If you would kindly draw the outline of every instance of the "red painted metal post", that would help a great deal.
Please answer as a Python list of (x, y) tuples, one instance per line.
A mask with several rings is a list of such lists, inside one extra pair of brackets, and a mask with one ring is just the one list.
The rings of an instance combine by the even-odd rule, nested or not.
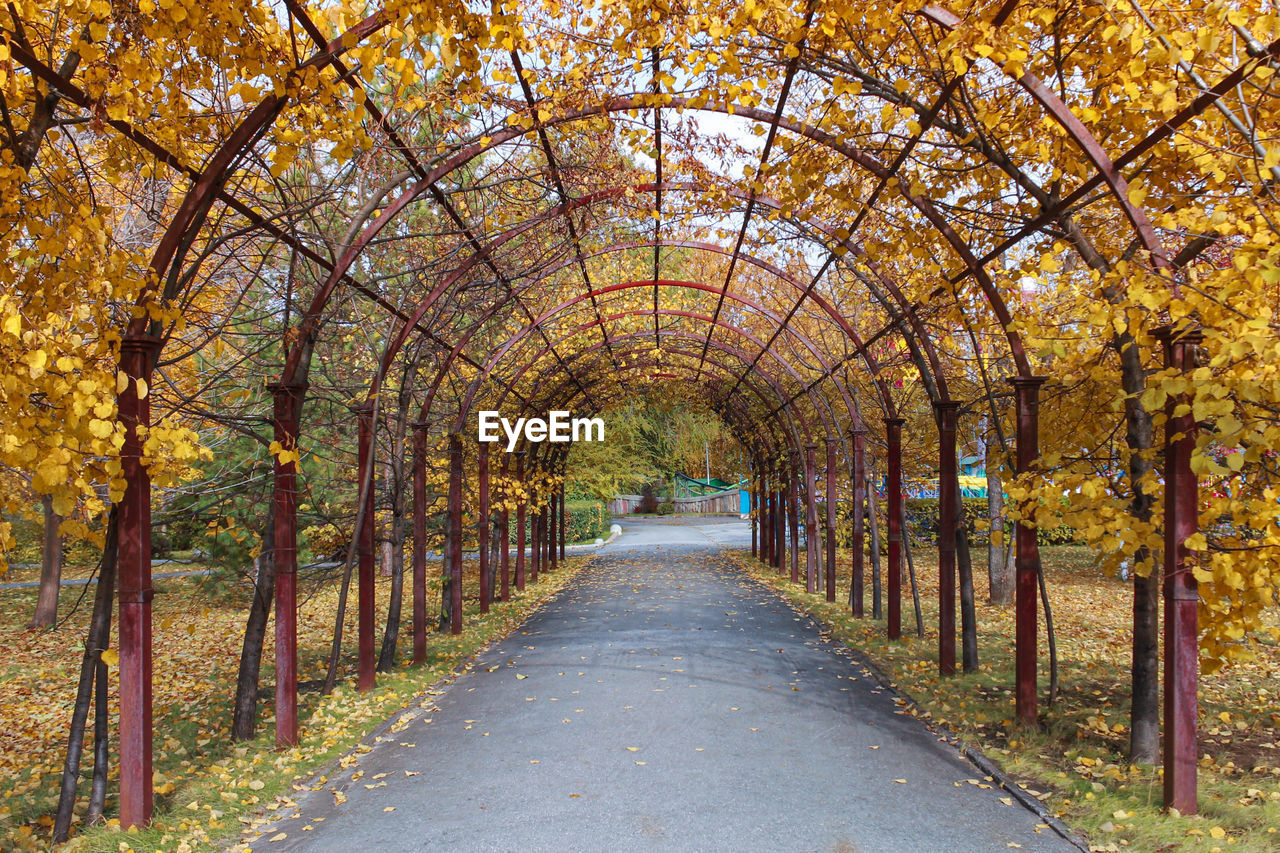
[(901, 446), (901, 430), (904, 420), (900, 418), (886, 418), (887, 456), (887, 532), (888, 548), (887, 573), (887, 635), (889, 639), (900, 639), (901, 633), (902, 513)]
[(791, 534), (791, 583), (800, 583), (800, 451), (794, 450), (791, 454), (791, 469), (787, 471), (787, 526)]
[(817, 592), (821, 536), (818, 530), (818, 518), (816, 498), (816, 445), (811, 443), (804, 447), (803, 468), (805, 492), (806, 564), (805, 569), (805, 584), (807, 593)]
[(499, 513), (500, 569), (500, 595), (503, 602), (510, 602), (511, 595), (510, 546), (509, 542), (510, 524), (510, 513), (507, 502), (512, 492), (509, 476), (509, 463), (511, 454), (504, 452), (502, 456), (500, 475), (502, 483), (502, 507)]
[[(515, 580), (517, 590), (523, 592), (526, 584), (525, 552), (527, 523), (527, 503), (525, 497), (519, 497), (517, 504), (516, 520), (517, 530)], [(524, 463), (526, 451), (517, 451), (516, 489), (523, 491), (526, 487)]]
[(759, 494), (758, 498), (759, 514), (759, 549), (758, 558), (766, 567), (770, 562), (770, 544), (771, 534), (769, 508), (769, 503), (771, 483), (768, 470), (762, 465), (759, 477)]
[(489, 442), (478, 442), (478, 449), (478, 542), (480, 613), (488, 613), (492, 596), (492, 584), (489, 554), (490, 504), (489, 484)]
[(758, 535), (759, 495), (760, 491), (758, 466), (752, 461), (752, 476), (750, 480), (751, 487), (750, 502), (751, 555), (753, 560), (758, 559), (760, 554), (759, 550)]
[(456, 433), (449, 436), (449, 478), (447, 504), (447, 519), (450, 547), (448, 551), (450, 584), (450, 632), (455, 635), (463, 633), (463, 567), (462, 563), (463, 549), (462, 504), (463, 476), (462, 438)]
[[(1198, 587), (1193, 571), (1194, 561), (1185, 541), (1198, 531), (1198, 482), (1190, 464), (1196, 441), (1196, 421), (1188, 405), (1188, 395), (1170, 396), (1166, 402), (1164, 595), (1165, 601), (1163, 783), (1164, 807), (1189, 815), (1198, 811), (1197, 785)], [(1197, 329), (1177, 333), (1167, 326), (1156, 333), (1164, 344), (1165, 365), (1187, 375), (1196, 369), (1196, 348), (1204, 338)], [(1179, 406), (1189, 409), (1179, 414)]]
[[(1039, 560), (1036, 528), (1024, 520), (1016, 529), (1015, 593), (1015, 712), (1018, 720), (1027, 725), (1036, 725), (1038, 716), (1037, 652), (1038, 592), (1038, 574)], [(1017, 472), (1023, 475), (1035, 467), (1038, 456), (1038, 392), (1045, 379), (1041, 377), (1014, 377), (1009, 380), (1015, 388), (1017, 423)], [(1032, 514), (1032, 506), (1023, 506), (1023, 516)]]
[(541, 504), (535, 502), (530, 520), (530, 559), (528, 573), (528, 582), (537, 583), (542, 553), (541, 546), (541, 531), (542, 509)]
[[(297, 462), (292, 459), (282, 463), (278, 456), (273, 460), (274, 543), (275, 599), (276, 723), (276, 745), (278, 750), (298, 743), (297, 700), (297, 550), (296, 546)], [(307, 386), (299, 384), (273, 384), (268, 387), (273, 396), (274, 411), (273, 422), (274, 438), (284, 452), (297, 452), (302, 398)]]
[(428, 424), (416, 422), (413, 426), (414, 445), (413, 450), (413, 479), (414, 501), (413, 530), (414, 541), (412, 563), (413, 603), (413, 664), (420, 665), (426, 661), (426, 567), (427, 536), (426, 527), (427, 487), (426, 480), (427, 432)]
[(558, 497), (562, 486), (557, 485), (551, 495), (548, 506), (548, 533), (547, 537), (548, 559), (548, 566), (550, 571), (554, 572), (557, 568), (558, 556), (558, 532), (559, 528)]
[(958, 517), (958, 482), (956, 436), (958, 403), (952, 401), (934, 402), (934, 407), (939, 429), (939, 525), (938, 529), (939, 567), (939, 672), (943, 675), (953, 675), (956, 670), (956, 622), (955, 618), (956, 600), (956, 528)]
[(559, 510), (558, 516), (559, 520), (558, 545), (559, 557), (562, 562), (565, 558), (565, 553), (567, 526), (565, 510), (565, 493), (563, 483), (558, 494)]
[(150, 337), (129, 337), (121, 344), (120, 371), (129, 378), (126, 388), (117, 395), (118, 417), (126, 432), (120, 455), (126, 490), (119, 506), (118, 532), (119, 599), (120, 787), (120, 820), (122, 827), (143, 826), (151, 820), (153, 803), (152, 763), (153, 759), (152, 701), (151, 530), (149, 473), (144, 462), (144, 441), (138, 430), (149, 428), (150, 394), (141, 388), (149, 386), (160, 340)]
[(365, 691), (372, 688), (375, 682), (374, 631), (375, 576), (374, 571), (374, 543), (375, 515), (373, 457), (373, 402), (365, 402), (351, 408), (358, 421), (358, 481), (364, 496), (361, 527), (357, 535), (358, 573), (358, 690)]
[(865, 613), (865, 557), (864, 550), (866, 490), (865, 459), (865, 429), (858, 427), (851, 432), (852, 459), (851, 464), (851, 499), (853, 504), (852, 537), (851, 545), (852, 551), (851, 607), (852, 615), (857, 618), (862, 618)]
[(833, 603), (836, 599), (836, 493), (837, 487), (836, 470), (838, 440), (831, 438), (826, 438), (826, 474), (825, 478), (826, 516), (825, 522), (826, 532), (826, 545), (825, 584), (826, 600)]
[(786, 536), (786, 519), (787, 513), (785, 504), (787, 476), (783, 465), (779, 463), (776, 478), (776, 488), (774, 496), (774, 533), (775, 539), (772, 553), (774, 569), (781, 574), (786, 558), (787, 549)]

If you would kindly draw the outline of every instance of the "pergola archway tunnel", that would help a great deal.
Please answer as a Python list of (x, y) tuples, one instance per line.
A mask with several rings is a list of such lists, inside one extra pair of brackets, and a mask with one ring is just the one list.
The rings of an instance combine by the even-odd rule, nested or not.
[[(297, 743), (298, 476), (307, 445), (308, 390), (339, 336), (365, 330), (369, 371), (354, 400), (360, 486), (356, 527), (359, 689), (374, 685), (375, 442), (393, 398), (412, 404), (413, 660), (426, 654), (428, 481), (444, 478), (449, 630), (463, 631), (463, 543), (478, 531), (481, 610), (564, 560), (566, 444), (477, 442), (477, 412), (494, 409), (513, 419), (558, 410), (595, 418), (641, 393), (688, 399), (715, 412), (751, 458), (752, 556), (837, 600), (837, 499), (850, 502), (851, 613), (864, 618), (864, 508), (881, 484), (887, 505), (886, 634), (901, 636), (903, 441), (928, 447), (939, 478), (939, 672), (956, 673), (959, 430), (966, 421), (989, 423), (1009, 454), (1016, 523), (1016, 717), (1027, 726), (1038, 722), (1038, 529), (1096, 480), (1114, 484), (1117, 513), (1090, 535), (1137, 561), (1162, 559), (1161, 581), (1136, 581), (1135, 596), (1164, 594), (1164, 803), (1187, 814), (1196, 809), (1197, 574), (1214, 571), (1201, 528), (1206, 461), (1261, 398), (1237, 393), (1232, 371), (1273, 357), (1230, 350), (1252, 309), (1225, 307), (1217, 282), (1244, 253), (1265, 268), (1275, 160), (1258, 131), (1275, 112), (1276, 33), (1224, 13), (1211, 42), (1187, 42), (1178, 5), (976, 3), (971, 6), (640, 2), (573, 7), (506, 0), (483, 12), (462, 3), (243, 3), (256, 11), (218, 35), (219, 21), (142, 23), (117, 11), (84, 23), (83, 65), (51, 66), (32, 40), (62, 36), (35, 23), (3, 30), (8, 77), (37, 81), (54, 99), (89, 112), (116, 160), (165, 185), (118, 333), (119, 531), (120, 823), (139, 826), (151, 820), (151, 396), (156, 363), (192, 347), (192, 311), (249, 311), (227, 282), (226, 258), (245, 259), (276, 289), (264, 308), (286, 327), (272, 364), (277, 745)], [(179, 54), (226, 77), (173, 71), (181, 109), (142, 107), (154, 84), (125, 92), (127, 38), (140, 33), (156, 63)], [(1041, 405), (1065, 406), (1080, 393), (1110, 404), (1111, 431), (1128, 437), (1121, 457), (1038, 422)], [(49, 140), (28, 166), (64, 157), (65, 143)], [(1228, 621), (1249, 608), (1229, 596), (1212, 611)], [(1202, 406), (1209, 367), (1226, 390)], [(801, 568), (797, 533), (802, 517), (810, 539)], [(235, 61), (216, 59), (213, 44), (237, 47)]]

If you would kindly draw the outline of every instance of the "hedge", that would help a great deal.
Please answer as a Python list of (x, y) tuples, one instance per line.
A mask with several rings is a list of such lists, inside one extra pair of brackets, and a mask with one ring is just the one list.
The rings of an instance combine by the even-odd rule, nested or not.
[(577, 542), (602, 538), (607, 535), (610, 519), (607, 504), (598, 500), (579, 500), (566, 502), (565, 506), (567, 523), (566, 542)]

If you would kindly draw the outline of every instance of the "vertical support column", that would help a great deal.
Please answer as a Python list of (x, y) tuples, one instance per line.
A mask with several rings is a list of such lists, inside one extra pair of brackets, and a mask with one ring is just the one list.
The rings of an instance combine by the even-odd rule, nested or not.
[(428, 499), (426, 481), (427, 423), (414, 423), (413, 428), (413, 479), (414, 501), (413, 532), (414, 541), (412, 561), (413, 597), (413, 665), (422, 665), (426, 658), (426, 508)]
[(956, 646), (956, 528), (958, 517), (958, 482), (956, 436), (958, 403), (952, 401), (934, 402), (934, 407), (939, 429), (939, 524), (938, 529), (939, 559), (939, 671), (942, 676), (955, 674)]
[(836, 598), (836, 495), (837, 488), (836, 471), (836, 453), (838, 443), (836, 439), (828, 437), (826, 441), (826, 464), (825, 479), (826, 515), (825, 522), (826, 534), (825, 592), (827, 602), (834, 602)]
[(806, 592), (814, 594), (817, 590), (817, 579), (821, 538), (818, 528), (818, 519), (816, 499), (816, 444), (810, 443), (804, 447), (803, 469), (806, 498), (805, 502), (806, 552), (805, 580)]
[(549, 558), (548, 562), (549, 570), (555, 571), (557, 567), (559, 530), (558, 498), (564, 485), (557, 483), (553, 489), (548, 504), (549, 519), (547, 541)]
[[(516, 516), (517, 532), (516, 563), (515, 571), (516, 589), (521, 592), (525, 590), (526, 580), (525, 553), (527, 522), (527, 501), (522, 497), (518, 499)], [(525, 490), (525, 455), (527, 451), (517, 451), (517, 489), (522, 492)]]
[(447, 507), (447, 519), (450, 547), (448, 551), (450, 584), (450, 632), (455, 635), (463, 633), (463, 571), (462, 567), (463, 549), (462, 515), (463, 459), (461, 437), (455, 433), (449, 436), (449, 477)]
[(559, 558), (562, 562), (565, 558), (565, 553), (567, 526), (565, 510), (565, 495), (564, 486), (562, 482), (558, 496), (559, 509), (558, 516), (559, 521), (558, 540)]
[(790, 453), (790, 466), (787, 483), (788, 492), (787, 497), (787, 522), (789, 530), (791, 550), (789, 555), (790, 559), (790, 578), (793, 583), (798, 583), (799, 579), (799, 481), (801, 466), (800, 452), (793, 449)]
[(358, 574), (357, 580), (358, 616), (358, 691), (365, 691), (373, 687), (375, 682), (374, 627), (375, 578), (374, 573), (374, 529), (375, 517), (373, 455), (373, 401), (367, 401), (351, 408), (358, 420), (358, 474), (359, 492), (363, 497), (358, 513), (362, 516), (357, 536)]
[(528, 581), (535, 584), (538, 579), (542, 554), (541, 530), (542, 506), (539, 502), (534, 502), (530, 522), (530, 558), (528, 576)]
[(851, 498), (853, 502), (852, 546), (851, 612), (854, 617), (861, 618), (865, 615), (865, 559), (864, 548), (866, 495), (865, 442), (866, 430), (859, 426), (851, 432), (852, 459), (851, 464)]
[(122, 827), (145, 826), (152, 817), (153, 800), (152, 683), (151, 547), (150, 480), (144, 460), (144, 441), (138, 430), (149, 428), (150, 413), (149, 388), (154, 362), (162, 342), (155, 338), (143, 336), (126, 338), (121, 345), (120, 370), (129, 380), (124, 390), (117, 394), (118, 416), (126, 431), (119, 458), (126, 487), (119, 508), (119, 569), (120, 817)]
[[(1038, 717), (1037, 674), (1038, 567), (1039, 563), (1037, 532), (1032, 524), (1025, 520), (1019, 523), (1015, 535), (1016, 552), (1015, 573), (1015, 706), (1017, 719), (1027, 725), (1035, 725)], [(1029, 473), (1035, 466), (1038, 456), (1038, 392), (1045, 379), (1041, 377), (1014, 377), (1009, 380), (1015, 388), (1017, 423), (1017, 474)], [(1031, 514), (1032, 506), (1023, 505), (1023, 516)]]
[[(1198, 587), (1193, 571), (1193, 560), (1185, 541), (1198, 531), (1198, 482), (1190, 464), (1196, 441), (1196, 421), (1190, 410), (1188, 394), (1168, 398), (1165, 439), (1164, 600), (1165, 611), (1164, 674), (1163, 796), (1165, 809), (1173, 808), (1184, 814), (1195, 814), (1198, 809), (1197, 791)], [(1156, 333), (1164, 344), (1165, 366), (1187, 375), (1195, 370), (1195, 350), (1204, 337), (1198, 330), (1184, 331), (1180, 336), (1167, 326)]]
[(889, 639), (899, 639), (901, 635), (901, 588), (902, 550), (902, 492), (901, 469), (901, 430), (904, 420), (900, 418), (886, 418), (887, 455), (887, 535), (888, 545), (887, 586), (887, 635)]
[(478, 543), (480, 612), (485, 614), (489, 611), (492, 598), (492, 583), (489, 553), (490, 513), (489, 442), (478, 442)]
[(786, 557), (786, 518), (787, 514), (785, 500), (787, 492), (787, 476), (784, 464), (779, 462), (776, 475), (776, 490), (774, 496), (774, 543), (772, 555), (774, 568), (781, 573)]
[(503, 501), (499, 516), (500, 564), (500, 597), (503, 602), (509, 602), (511, 597), (510, 586), (511, 578), (509, 532), (510, 511), (507, 502), (512, 491), (509, 479), (509, 463), (511, 454), (504, 452), (502, 456), (500, 475), (502, 482), (502, 495)]
[[(273, 521), (275, 590), (276, 748), (280, 749), (298, 744), (297, 708), (297, 595), (296, 591), (297, 551), (296, 545), (297, 461), (291, 457), (282, 463), (279, 454), (273, 459)], [(281, 453), (297, 454), (301, 401), (307, 385), (300, 383), (278, 383), (267, 386), (273, 397), (273, 432)]]
[(757, 525), (758, 511), (758, 496), (759, 492), (758, 473), (754, 460), (751, 464), (751, 475), (749, 479), (750, 488), (749, 505), (751, 540), (751, 555), (753, 560), (758, 559), (759, 554)]

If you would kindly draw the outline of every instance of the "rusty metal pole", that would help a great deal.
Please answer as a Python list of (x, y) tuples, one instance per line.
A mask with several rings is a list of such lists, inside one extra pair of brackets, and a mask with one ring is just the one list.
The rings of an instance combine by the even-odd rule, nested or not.
[[(1185, 541), (1198, 531), (1198, 482), (1190, 464), (1196, 441), (1196, 422), (1188, 404), (1190, 395), (1171, 395), (1166, 402), (1165, 464), (1164, 575), (1165, 632), (1164, 645), (1164, 674), (1163, 796), (1165, 809), (1176, 809), (1184, 815), (1198, 812), (1197, 782), (1198, 588), (1193, 571), (1193, 559)], [(1165, 366), (1187, 375), (1196, 369), (1196, 349), (1204, 337), (1197, 329), (1178, 333), (1166, 326), (1155, 333), (1164, 345)]]
[[(524, 496), (519, 496), (517, 503), (516, 521), (517, 529), (515, 580), (516, 589), (521, 592), (525, 590), (526, 582), (525, 553), (527, 521), (527, 504)], [(521, 492), (525, 491), (525, 455), (527, 451), (517, 451), (517, 470), (516, 474), (517, 490)]]
[(904, 422), (903, 418), (886, 418), (887, 456), (887, 482), (886, 486), (888, 526), (887, 597), (887, 635), (889, 639), (899, 639), (901, 635), (901, 582), (902, 556), (902, 488), (901, 465), (901, 429)]
[(851, 499), (853, 503), (852, 548), (851, 610), (854, 617), (861, 618), (865, 615), (865, 560), (864, 547), (866, 498), (865, 447), (866, 430), (859, 427), (851, 431), (852, 460), (851, 465)]
[(941, 675), (954, 675), (956, 670), (956, 622), (955, 618), (956, 598), (956, 527), (958, 519), (958, 482), (956, 436), (958, 403), (951, 401), (933, 403), (939, 430), (939, 521), (938, 525), (939, 571), (939, 671)]
[[(276, 716), (275, 729), (277, 749), (296, 745), (298, 740), (297, 703), (297, 557), (296, 536), (297, 488), (297, 462), (291, 458), (283, 463), (277, 455), (273, 460), (273, 520), (275, 588), (275, 643), (276, 683), (275, 696)], [(301, 402), (307, 385), (300, 383), (287, 384), (275, 383), (267, 386), (273, 397), (273, 436), (283, 452), (297, 452)]]
[(507, 502), (512, 492), (509, 477), (509, 463), (511, 454), (503, 452), (500, 470), (502, 486), (502, 504), (499, 514), (500, 566), (500, 597), (503, 602), (510, 602), (511, 595), (510, 546), (509, 542), (510, 526), (510, 512)]
[(564, 561), (565, 554), (567, 526), (565, 510), (565, 492), (563, 483), (562, 482), (558, 496), (559, 509), (558, 518), (559, 523), (558, 540), (559, 560)]
[(120, 822), (123, 827), (142, 827), (151, 820), (153, 804), (152, 653), (151, 519), (150, 512), (151, 491), (149, 473), (144, 462), (144, 440), (139, 431), (150, 427), (150, 397), (147, 389), (161, 341), (151, 337), (129, 337), (121, 345), (120, 370), (129, 380), (124, 390), (117, 393), (118, 417), (126, 432), (119, 456), (126, 489), (119, 505), (118, 530), (119, 601), (120, 787)]
[[(1036, 528), (1025, 520), (1020, 522), (1016, 530), (1015, 591), (1015, 713), (1018, 720), (1027, 725), (1035, 725), (1038, 717), (1037, 654), (1038, 588), (1039, 557)], [(1029, 472), (1035, 467), (1038, 456), (1038, 392), (1045, 379), (1041, 377), (1014, 377), (1009, 379), (1015, 390), (1017, 422), (1017, 473), (1021, 475)], [(1033, 514), (1030, 504), (1022, 507), (1024, 518)]]
[(793, 583), (799, 583), (799, 479), (802, 470), (799, 450), (791, 450), (790, 455), (790, 465), (788, 477), (788, 489), (787, 502), (788, 506), (787, 521), (790, 537), (790, 578)]
[(759, 476), (759, 560), (767, 566), (771, 561), (770, 548), (771, 533), (770, 520), (770, 492), (771, 484), (769, 472), (763, 464)]
[(422, 665), (426, 659), (426, 561), (427, 540), (426, 523), (427, 489), (426, 479), (427, 433), (428, 424), (416, 422), (413, 426), (413, 479), (414, 501), (413, 530), (414, 541), (412, 562), (413, 604), (413, 664)]
[(780, 461), (777, 468), (776, 487), (774, 498), (774, 533), (775, 539), (772, 553), (774, 569), (781, 573), (786, 557), (786, 508), (785, 504), (787, 476), (783, 465)]
[(357, 537), (358, 570), (357, 587), (358, 609), (358, 690), (365, 691), (372, 688), (375, 682), (374, 621), (375, 585), (374, 562), (374, 540), (375, 518), (373, 455), (373, 401), (368, 401), (351, 407), (358, 420), (358, 475), (359, 491), (364, 491), (363, 517)]
[(489, 612), (492, 596), (492, 584), (489, 554), (490, 504), (489, 442), (478, 442), (478, 549), (480, 597), (479, 607), (482, 614)]
[(806, 564), (805, 569), (805, 584), (807, 593), (817, 592), (821, 536), (818, 530), (818, 518), (816, 498), (816, 444), (810, 443), (804, 447), (803, 467), (805, 492)]
[(463, 458), (461, 437), (456, 433), (449, 436), (449, 477), (447, 507), (447, 519), (450, 547), (448, 552), (450, 585), (450, 632), (455, 635), (463, 633), (463, 560), (462, 496), (463, 484)]
[(548, 503), (548, 531), (547, 536), (548, 558), (548, 569), (553, 572), (557, 569), (558, 542), (558, 533), (559, 525), (557, 507), (558, 509), (558, 495), (563, 487), (561, 483), (556, 483), (553, 488)]
[[(540, 536), (541, 508), (540, 503), (535, 501), (532, 506), (533, 510), (529, 522), (530, 555), (528, 569), (528, 582), (535, 584), (538, 580), (541, 556), (541, 540)], [(536, 464), (532, 469), (531, 477), (538, 480)]]
[(836, 599), (836, 528), (837, 454), (838, 440), (828, 437), (826, 441), (826, 472), (825, 481), (826, 515), (825, 523), (826, 531), (826, 557), (825, 574), (826, 600), (833, 603)]
[(751, 555), (753, 560), (758, 559), (759, 555), (757, 526), (758, 504), (757, 496), (759, 492), (758, 481), (758, 471), (753, 459), (750, 464), (751, 470), (751, 475), (749, 479), (749, 484), (750, 491), (748, 496), (749, 520), (751, 535)]

